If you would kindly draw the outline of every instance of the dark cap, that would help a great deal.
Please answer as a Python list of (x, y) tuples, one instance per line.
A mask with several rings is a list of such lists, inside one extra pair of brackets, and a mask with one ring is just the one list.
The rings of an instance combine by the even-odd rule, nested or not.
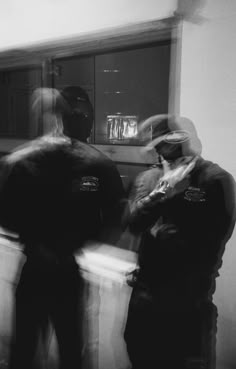
[(147, 147), (154, 148), (158, 151), (164, 147), (173, 152), (175, 148), (181, 149), (181, 155), (200, 155), (202, 147), (195, 128), (193, 122), (189, 119), (185, 117), (174, 116), (166, 114), (156, 115), (149, 118), (142, 123), (140, 127), (141, 132), (149, 132), (150, 139), (147, 143)]
[(87, 93), (84, 89), (79, 86), (67, 86), (69, 87), (65, 87), (61, 92), (61, 94), (66, 101), (71, 105), (74, 106), (76, 103), (81, 102), (86, 102), (90, 104), (90, 100)]

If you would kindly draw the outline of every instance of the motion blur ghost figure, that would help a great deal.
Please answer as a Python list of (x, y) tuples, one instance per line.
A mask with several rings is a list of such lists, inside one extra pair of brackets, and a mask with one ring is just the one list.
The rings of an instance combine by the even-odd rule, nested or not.
[(42, 130), (44, 136), (48, 135), (55, 136), (62, 136), (63, 134), (64, 126), (63, 128), (62, 114), (66, 109), (66, 103), (60, 93), (57, 89), (49, 88), (36, 88), (32, 94), (31, 100), (32, 106), (32, 113), (36, 118), (40, 117), (42, 122)]
[[(119, 234), (122, 205), (124, 194), (121, 180), (117, 170), (112, 161), (91, 146), (79, 140), (79, 136), (71, 138), (64, 124), (68, 123), (69, 117), (73, 116), (73, 122), (70, 121), (70, 126), (73, 131), (73, 125), (89, 124), (91, 126), (82, 129), (83, 133), (91, 131), (93, 121), (83, 120), (72, 111), (78, 107), (72, 107), (58, 90), (44, 88), (36, 90), (33, 94), (32, 106), (35, 112), (42, 114), (40, 118), (43, 124), (44, 134), (8, 155), (1, 161), (0, 194), (0, 225), (19, 235), (26, 258), (16, 290), (15, 319), (15, 334), (10, 365), (12, 369), (19, 368), (32, 369), (35, 357), (39, 334), (46, 331), (49, 320), (55, 331), (59, 350), (60, 368), (81, 368), (83, 343), (82, 326), (84, 308), (83, 303), (83, 292), (84, 284), (80, 269), (73, 255), (89, 240), (108, 242), (106, 238), (110, 235), (109, 242), (115, 242)], [(86, 94), (82, 89), (77, 88), (77, 93)], [(87, 135), (81, 134), (82, 141), (86, 141)], [(116, 228), (116, 233), (111, 232)]]
[(198, 368), (215, 369), (215, 342), (217, 309), (212, 300), (215, 289), (215, 279), (221, 266), (225, 246), (232, 233), (235, 222), (235, 182), (231, 175), (217, 165), (201, 157), (202, 146), (193, 123), (188, 118), (162, 115), (149, 118), (141, 125), (141, 130), (148, 132), (147, 137), (152, 133), (152, 139), (147, 144), (147, 149), (156, 149), (159, 159), (158, 163), (138, 176), (133, 186), (130, 197), (130, 213), (127, 220), (132, 233), (141, 235), (141, 243), (139, 249), (139, 264), (132, 283), (133, 290), (130, 302), (125, 334), (128, 353), (134, 369), (155, 368), (169, 369)]

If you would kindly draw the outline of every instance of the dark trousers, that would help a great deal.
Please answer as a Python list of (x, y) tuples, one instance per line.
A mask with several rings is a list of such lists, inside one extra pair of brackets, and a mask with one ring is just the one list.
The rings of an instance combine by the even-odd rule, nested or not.
[(24, 266), (16, 292), (15, 317), (15, 332), (13, 345), (10, 360), (10, 368), (14, 369), (18, 368), (31, 369), (35, 366), (35, 358), (37, 351), (39, 337), (46, 338), (48, 327), (50, 322), (54, 328), (57, 339), (59, 355), (60, 369), (77, 369), (81, 368), (82, 337), (83, 291), (83, 280), (79, 273), (78, 265), (72, 257), (69, 261), (64, 261), (55, 265), (39, 265), (34, 261), (27, 260)]
[(194, 301), (196, 303), (186, 304), (186, 308), (180, 305), (175, 306), (175, 301), (171, 304), (165, 305), (163, 301), (159, 305), (159, 299), (162, 297), (157, 294), (153, 295), (143, 288), (134, 287), (131, 297), (124, 337), (127, 345), (127, 350), (133, 369), (174, 369), (215, 369), (215, 342), (217, 311), (213, 303), (208, 301)]

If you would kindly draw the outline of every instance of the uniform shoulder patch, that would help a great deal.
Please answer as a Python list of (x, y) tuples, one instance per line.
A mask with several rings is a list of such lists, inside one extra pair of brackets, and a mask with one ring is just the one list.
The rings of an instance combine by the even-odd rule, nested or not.
[(203, 190), (199, 188), (195, 187), (188, 187), (184, 194), (184, 199), (185, 199), (192, 202), (205, 202), (206, 200), (206, 192)]
[(93, 176), (85, 176), (81, 178), (80, 183), (80, 190), (83, 191), (98, 191), (99, 187), (99, 179), (97, 177)]

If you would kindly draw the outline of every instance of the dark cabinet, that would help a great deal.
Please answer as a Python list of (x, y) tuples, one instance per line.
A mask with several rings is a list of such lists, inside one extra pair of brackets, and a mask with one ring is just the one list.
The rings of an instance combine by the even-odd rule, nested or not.
[(139, 145), (143, 143), (138, 131), (138, 127), (141, 121), (150, 116), (156, 114), (168, 113), (169, 82), (170, 66), (170, 41), (163, 41), (150, 46), (128, 49), (84, 57), (79, 56), (71, 58), (55, 59), (53, 65), (53, 86), (59, 90), (69, 85), (78, 85), (84, 88), (89, 95), (94, 108), (95, 117), (93, 143), (100, 144)]
[[(87, 91), (94, 109), (94, 129), (91, 139), (92, 143), (102, 145), (119, 144), (117, 145), (135, 146), (143, 144), (143, 138), (139, 133), (138, 127), (140, 123), (150, 115), (168, 113), (170, 62), (170, 54), (171, 44), (169, 40), (141, 46), (88, 55), (53, 59), (51, 69), (47, 71), (51, 77), (52, 86), (60, 90), (69, 85), (79, 85)], [(0, 127), (0, 137), (24, 139), (33, 138), (40, 133), (40, 122), (34, 120), (31, 114), (31, 94), (35, 88), (42, 86), (42, 67), (32, 68), (18, 69), (0, 71), (0, 98), (1, 104)]]
[(96, 56), (95, 61), (95, 99), (96, 103), (95, 118), (95, 135), (96, 143), (101, 144), (124, 144), (133, 145), (142, 144), (142, 138), (138, 133), (138, 126), (141, 121), (154, 114), (167, 113), (168, 107), (169, 72), (170, 56), (170, 45), (167, 43), (155, 45), (155, 46), (110, 53)]
[(31, 99), (32, 93), (36, 88), (41, 86), (41, 68), (36, 68), (32, 69), (25, 69), (2, 71), (0, 73), (0, 99), (1, 103), (0, 126), (0, 138), (17, 138), (28, 139), (37, 136), (39, 128), (38, 123), (33, 119), (31, 109)]

